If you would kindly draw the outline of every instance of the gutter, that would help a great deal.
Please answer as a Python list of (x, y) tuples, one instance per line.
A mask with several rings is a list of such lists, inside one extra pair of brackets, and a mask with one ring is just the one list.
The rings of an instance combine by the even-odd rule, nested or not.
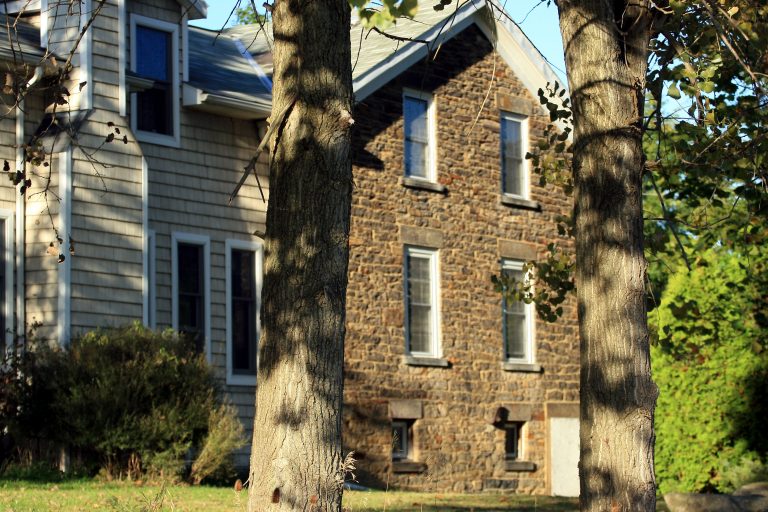
[(213, 108), (220, 108), (228, 110), (227, 115), (243, 119), (260, 119), (268, 117), (271, 113), (272, 106), (271, 99), (253, 98), (247, 99), (226, 95), (207, 92), (192, 85), (188, 84), (184, 84), (183, 89), (183, 105), (187, 107), (201, 107), (205, 106)]

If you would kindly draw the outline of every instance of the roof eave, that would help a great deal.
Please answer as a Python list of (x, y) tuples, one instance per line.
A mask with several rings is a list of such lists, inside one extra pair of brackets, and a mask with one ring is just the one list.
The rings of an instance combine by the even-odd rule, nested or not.
[(225, 94), (206, 91), (189, 84), (185, 84), (183, 90), (183, 105), (187, 107), (220, 115), (240, 119), (266, 119), (271, 113), (272, 104), (270, 98), (266, 96), (249, 99), (238, 98)]

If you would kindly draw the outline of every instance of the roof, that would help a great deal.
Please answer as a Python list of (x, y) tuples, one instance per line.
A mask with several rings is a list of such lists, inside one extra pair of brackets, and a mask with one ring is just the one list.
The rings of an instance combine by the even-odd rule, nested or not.
[(252, 114), (261, 114), (266, 118), (271, 110), (271, 81), (237, 39), (218, 32), (189, 26), (189, 80), (184, 93), (185, 104), (199, 106), (203, 109), (231, 108), (233, 117), (252, 117)]
[[(12, 62), (30, 64), (40, 64), (45, 54), (45, 50), (40, 47), (40, 34), (38, 28), (19, 20), (17, 21), (15, 16), (0, 15), (0, 41), (5, 43), (0, 45), (0, 60), (7, 62)], [(10, 40), (14, 44), (9, 44)]]
[[(514, 21), (502, 11), (491, 11), (483, 0), (458, 0), (438, 12), (429, 2), (420, 2), (418, 12), (414, 19), (402, 18), (384, 33), (368, 30), (358, 21), (353, 23), (351, 31), (353, 70), (353, 83), (356, 99), (361, 101), (384, 84), (472, 24), (476, 24), (495, 45), (498, 52), (535, 97), (539, 88), (543, 88), (546, 83), (558, 81), (557, 76), (541, 54)], [(271, 45), (271, 25), (244, 25), (225, 29), (225, 34), (239, 40), (269, 76), (272, 72)]]

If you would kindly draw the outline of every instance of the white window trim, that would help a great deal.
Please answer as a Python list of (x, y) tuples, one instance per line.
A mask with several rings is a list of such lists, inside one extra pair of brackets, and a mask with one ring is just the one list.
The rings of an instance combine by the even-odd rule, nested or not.
[(171, 71), (172, 81), (171, 85), (172, 95), (172, 123), (173, 135), (168, 135), (137, 130), (137, 108), (136, 93), (131, 93), (131, 129), (139, 141), (174, 147), (180, 147), (180, 92), (179, 69), (179, 25), (139, 15), (134, 14), (130, 16), (130, 68), (135, 73), (137, 60), (136, 45), (136, 25), (171, 33)]
[(3, 335), (5, 340), (5, 344), (6, 350), (10, 350), (14, 342), (14, 304), (15, 300), (14, 287), (15, 237), (14, 228), (14, 215), (13, 211), (5, 209), (0, 209), (0, 219), (5, 220), (5, 230), (0, 235), (4, 237), (4, 245), (5, 271), (6, 279), (4, 292), (4, 309), (0, 314), (4, 315), (6, 331)]
[(499, 155), (500, 161), (500, 186), (502, 195), (508, 197), (530, 199), (530, 176), (529, 161), (525, 157), (529, 150), (529, 122), (528, 117), (521, 115), (508, 112), (502, 111), (500, 117), (501, 121), (507, 119), (519, 122), (520, 126), (522, 161), (523, 184), (522, 186), (523, 194), (521, 195), (505, 192), (504, 187), (504, 178), (505, 166), (503, 155), (503, 147), (504, 141), (502, 137), (501, 124), (499, 129), (500, 147), (500, 151)]
[(229, 239), (225, 242), (226, 249), (225, 254), (226, 294), (226, 381), (228, 385), (247, 386), (256, 386), (257, 380), (257, 375), (239, 375), (233, 373), (232, 361), (231, 357), (232, 351), (233, 334), (231, 308), (232, 304), (232, 284), (231, 280), (232, 258), (232, 250), (245, 250), (254, 252), (254, 273), (256, 285), (256, 329), (257, 341), (256, 345), (257, 361), (256, 367), (258, 372), (258, 342), (261, 333), (260, 316), (262, 283), (263, 279), (263, 243), (259, 241), (249, 241)]
[(172, 295), (171, 299), (172, 303), (172, 328), (177, 331), (179, 327), (178, 293), (179, 289), (178, 244), (182, 243), (198, 245), (203, 247), (203, 275), (204, 297), (204, 320), (205, 324), (204, 335), (204, 342), (206, 358), (210, 363), (211, 359), (211, 297), (210, 274), (210, 239), (208, 236), (178, 232), (173, 232), (171, 239)]
[[(527, 364), (534, 363), (535, 359), (534, 349), (535, 345), (534, 343), (535, 335), (534, 330), (535, 326), (534, 311), (534, 304), (524, 304), (526, 333), (525, 357), (521, 358), (510, 358), (506, 357), (507, 351), (507, 341), (504, 330), (504, 303), (502, 300), (502, 327), (503, 357), (506, 362), (515, 363), (523, 363)], [(524, 267), (524, 262), (519, 260), (502, 259), (502, 270), (510, 270), (523, 271)]]
[(428, 157), (427, 178), (405, 174), (405, 121), (404, 108), (403, 111), (403, 176), (410, 179), (418, 180), (433, 183), (437, 183), (437, 133), (436, 108), (433, 94), (409, 88), (403, 88), (402, 97), (402, 103), (404, 107), (406, 97), (427, 101), (428, 142)]
[[(439, 283), (440, 279), (439, 256), (439, 250), (409, 246), (405, 246), (403, 271), (404, 279), (404, 315), (405, 321), (404, 328), (406, 345), (405, 349), (406, 355), (422, 358), (431, 358), (438, 359), (442, 357), (441, 342), (441, 332), (440, 327), (441, 323), (440, 290)], [(408, 260), (412, 255), (430, 258), (430, 297), (433, 308), (432, 323), (432, 337), (430, 341), (431, 351), (425, 352), (411, 351), (409, 323), (408, 270)]]
[(156, 234), (155, 230), (150, 229), (146, 231), (146, 242), (144, 268), (145, 272), (143, 277), (144, 285), (144, 298), (143, 302), (144, 312), (144, 324), (151, 329), (156, 329), (156, 314), (157, 310), (156, 301)]

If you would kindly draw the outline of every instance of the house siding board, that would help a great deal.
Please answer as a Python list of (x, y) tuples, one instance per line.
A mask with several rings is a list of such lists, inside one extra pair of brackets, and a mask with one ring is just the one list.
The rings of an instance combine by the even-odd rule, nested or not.
[[(570, 201), (551, 188), (531, 187), (531, 199), (542, 203), (542, 212), (510, 208), (500, 203), (499, 111), (494, 91), (533, 102), (526, 88), (494, 54), (490, 44), (476, 27), (470, 27), (444, 45), (436, 61), (413, 67), (369, 97), (357, 109), (353, 150), (356, 189), (353, 197), (347, 319), (344, 448), (366, 453), (358, 463), (358, 476), (369, 483), (421, 490), (474, 491), (497, 487), (499, 481), (514, 483), (517, 492), (544, 493), (548, 490), (544, 406), (547, 401), (578, 402), (578, 341), (573, 300), (566, 302), (564, 318), (552, 326), (536, 320), (535, 339), (536, 362), (546, 368), (544, 373), (503, 372), (500, 298), (490, 286), (490, 276), (499, 273), (498, 239), (531, 242), (541, 255), (552, 240), (572, 250), (571, 241), (557, 236), (555, 217), (570, 212)], [(445, 369), (406, 366), (400, 362), (405, 350), (403, 302), (403, 245), (398, 226), (422, 227), (441, 231), (443, 242), (439, 253), (442, 350), (452, 367)], [(424, 89), (433, 94), (437, 112), (437, 179), (449, 189), (448, 195), (404, 188), (397, 182), (403, 174), (402, 87)], [(404, 398), (423, 400), (425, 417), (413, 423), (419, 460), (428, 464), (428, 475), (391, 473), (391, 438), (387, 400)], [(504, 471), (504, 432), (489, 423), (497, 407), (528, 403), (534, 412), (526, 426), (525, 459), (536, 464), (537, 471), (526, 473)], [(537, 115), (529, 118), (530, 138), (540, 137), (547, 120)], [(467, 129), (481, 112), (473, 131)]]

